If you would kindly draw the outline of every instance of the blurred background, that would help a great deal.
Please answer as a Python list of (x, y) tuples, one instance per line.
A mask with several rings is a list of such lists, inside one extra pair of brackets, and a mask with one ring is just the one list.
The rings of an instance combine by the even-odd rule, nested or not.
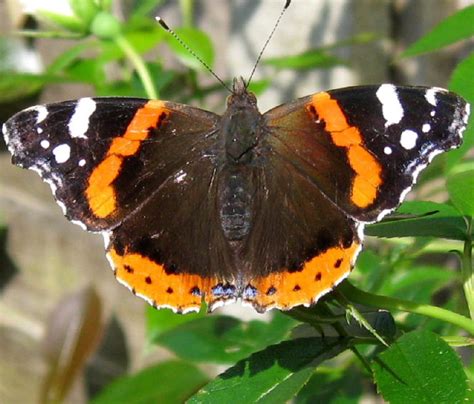
[[(101, 237), (84, 232), (64, 219), (49, 190), (35, 173), (12, 166), (4, 144), (0, 142), (0, 403), (35, 403), (52, 394), (74, 403), (86, 402), (112, 380), (127, 372), (134, 372), (171, 355), (169, 351), (146, 342), (146, 322), (151, 321), (145, 303), (116, 282), (105, 258)], [(253, 88), (259, 95), (259, 106), (262, 112), (285, 101), (330, 88), (382, 82), (446, 87), (453, 68), (472, 48), (472, 43), (454, 45), (443, 51), (409, 59), (396, 59), (399, 53), (448, 15), (474, 2), (463, 0), (293, 0), (266, 51), (254, 77)], [(221, 78), (227, 81), (236, 76), (247, 77), (284, 4), (281, 0), (146, 1), (118, 0), (110, 4), (114, 15), (127, 32), (129, 41), (147, 62), (160, 98), (189, 103), (220, 113), (224, 111), (227, 92), (192, 57), (174, 44), (172, 38), (157, 26), (152, 17), (159, 14), (172, 27), (181, 31), (191, 47), (207, 61)], [(4, 122), (12, 113), (30, 105), (96, 95), (148, 96), (123, 49), (109, 42), (101, 27), (74, 26), (73, 11), (67, 0), (34, 1), (24, 0), (2, 0), (0, 6), (0, 122)], [(224, 309), (226, 314), (248, 319), (262, 317), (235, 305)], [(201, 365), (199, 369), (212, 375), (222, 370), (222, 366)], [(17, 31), (29, 31), (28, 37), (13, 35)], [(33, 35), (32, 31), (50, 33), (46, 35)], [(56, 15), (70, 16), (61, 21)]]

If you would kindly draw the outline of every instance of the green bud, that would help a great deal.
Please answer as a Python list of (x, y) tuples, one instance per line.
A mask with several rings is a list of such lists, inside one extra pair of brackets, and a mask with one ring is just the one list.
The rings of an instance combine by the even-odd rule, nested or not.
[(119, 21), (111, 14), (107, 12), (98, 12), (92, 22), (90, 28), (91, 33), (95, 35), (101, 39), (111, 39), (115, 38), (120, 34), (121, 30), (121, 26)]

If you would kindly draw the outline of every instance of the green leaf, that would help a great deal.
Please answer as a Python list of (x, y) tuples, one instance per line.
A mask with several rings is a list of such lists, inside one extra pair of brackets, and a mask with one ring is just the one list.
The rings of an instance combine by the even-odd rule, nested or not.
[(264, 79), (260, 80), (257, 80), (251, 81), (250, 86), (249, 84), (248, 90), (256, 95), (259, 95), (263, 93), (271, 84), (271, 80), (269, 79)]
[(204, 384), (208, 381), (207, 377), (197, 368), (190, 364), (181, 361), (174, 360), (165, 362), (143, 370), (136, 374), (118, 379), (107, 387), (97, 396), (92, 400), (92, 404), (126, 403), (131, 404), (139, 403), (143, 404), (148, 403), (182, 403)]
[[(161, 28), (161, 30), (155, 27), (155, 28), (136, 30), (125, 32), (123, 35), (126, 39), (129, 42), (136, 52), (143, 54), (155, 48), (163, 39), (165, 34)], [(100, 41), (100, 45), (102, 49), (102, 53), (101, 58), (105, 60), (116, 60), (124, 57), (123, 51), (116, 43), (109, 41)]]
[(100, 10), (96, 4), (94, 0), (69, 0), (69, 3), (74, 13), (79, 19), (83, 21), (86, 26), (90, 24), (94, 17)]
[(46, 22), (51, 23), (64, 29), (71, 32), (85, 34), (87, 27), (82, 20), (75, 16), (71, 16), (55, 13), (49, 11), (43, 10), (38, 10), (37, 14), (40, 19), (44, 19)]
[(467, 387), (466, 377), (459, 357), (447, 343), (434, 333), (427, 331), (414, 331), (404, 335), (386, 350), (377, 356), (373, 363), (373, 370), (378, 389), (383, 396), (385, 400), (393, 404), (402, 403), (463, 403), (467, 395)]
[(245, 322), (229, 316), (208, 316), (183, 323), (159, 335), (151, 341), (167, 348), (183, 359), (198, 362), (233, 363), (270, 344), (278, 342), (288, 336), (291, 329), (297, 324), (295, 320), (276, 311), (271, 322), (265, 322), (256, 320)]
[(474, 33), (474, 5), (465, 8), (440, 22), (432, 31), (425, 35), (413, 44), (406, 50), (402, 53), (401, 57), (409, 57), (425, 53), (434, 51), (461, 40), (470, 38)]
[(0, 75), (0, 103), (5, 104), (17, 99), (30, 96), (38, 92), (46, 82), (42, 76), (31, 74), (21, 74), (15, 73), (3, 72)]
[(439, 288), (445, 285), (449, 282), (460, 278), (457, 272), (447, 270), (445, 267), (429, 266), (417, 266), (413, 267), (411, 263), (409, 270), (401, 271), (391, 274), (391, 278), (390, 282), (386, 282), (380, 292), (381, 294), (398, 297), (408, 300), (414, 300), (419, 303), (430, 303), (431, 297)]
[(270, 58), (266, 58), (263, 62), (264, 64), (272, 66), (279, 69), (300, 69), (325, 68), (348, 63), (337, 57), (332, 55), (325, 51), (320, 49), (316, 49), (305, 52), (298, 55)]
[(447, 182), (447, 188), (452, 204), (464, 215), (474, 217), (474, 170), (468, 170), (462, 172), (456, 173), (449, 176)]
[(364, 392), (363, 387), (366, 382), (357, 368), (353, 366), (348, 368), (342, 373), (339, 369), (335, 369), (331, 373), (316, 372), (298, 394), (294, 401), (297, 404), (320, 403), (343, 404), (358, 404), (363, 402), (362, 397)]
[(103, 62), (99, 59), (79, 59), (73, 63), (66, 69), (66, 73), (67, 77), (71, 80), (79, 81), (96, 85), (100, 85), (106, 81)]
[(141, 0), (135, 2), (135, 6), (131, 13), (131, 17), (133, 18), (140, 17), (148, 17), (150, 13), (154, 10), (162, 3), (163, 3), (163, 0)]
[(81, 42), (69, 48), (59, 55), (47, 68), (47, 74), (56, 74), (60, 72), (72, 64), (78, 58), (80, 54), (86, 50), (90, 50), (93, 45), (89, 42)]
[[(192, 28), (178, 28), (176, 32), (189, 49), (190, 49), (210, 67), (212, 68), (214, 61), (214, 48), (211, 40), (205, 32)], [(165, 38), (169, 46), (184, 65), (192, 69), (197, 70), (206, 71), (205, 67), (191, 54), (189, 50), (182, 46), (175, 38), (168, 34)]]
[(148, 340), (155, 341), (161, 334), (178, 326), (199, 318), (207, 316), (205, 310), (202, 310), (198, 313), (190, 313), (185, 315), (175, 314), (172, 310), (164, 309), (157, 310), (150, 306), (148, 306), (146, 311), (147, 325), (147, 332)]
[(463, 216), (456, 209), (449, 205), (445, 204), (432, 202), (410, 201), (402, 204), (396, 212), (396, 214), (381, 222), (371, 225), (367, 227), (365, 233), (370, 236), (387, 237), (434, 237), (461, 240), (465, 240), (466, 225)]
[[(449, 89), (464, 97), (471, 105), (471, 110), (474, 103), (474, 80), (472, 80), (472, 73), (474, 70), (474, 53), (472, 53), (459, 63), (452, 74), (449, 84)], [(453, 150), (446, 154), (447, 164), (448, 168), (453, 167), (474, 145), (474, 120), (472, 116), (473, 111), (471, 111), (471, 116), (469, 120), (468, 125), (463, 135), (463, 144), (460, 148)]]
[(189, 403), (221, 403), (238, 401), (244, 403), (283, 403), (293, 398), (298, 391), (303, 387), (314, 372), (314, 368), (324, 361), (337, 355), (348, 347), (349, 340), (342, 338), (327, 337), (325, 338), (301, 338), (283, 342), (277, 345), (270, 346), (239, 362), (203, 388), (189, 400)]

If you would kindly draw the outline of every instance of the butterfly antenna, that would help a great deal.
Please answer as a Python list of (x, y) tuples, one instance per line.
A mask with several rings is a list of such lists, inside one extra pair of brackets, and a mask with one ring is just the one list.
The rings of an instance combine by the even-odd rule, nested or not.
[(227, 89), (230, 93), (234, 93), (229, 87), (212, 69), (209, 65), (190, 48), (178, 35), (174, 30), (172, 30), (160, 16), (156, 16), (155, 19), (161, 26), (164, 29), (187, 51), (197, 60)]
[(291, 4), (291, 0), (286, 0), (285, 4), (272, 30), (258, 56), (256, 62), (246, 83), (245, 87), (248, 88), (249, 85), (258, 65), (264, 52), (266, 48), (273, 36), (285, 12), (290, 5)]

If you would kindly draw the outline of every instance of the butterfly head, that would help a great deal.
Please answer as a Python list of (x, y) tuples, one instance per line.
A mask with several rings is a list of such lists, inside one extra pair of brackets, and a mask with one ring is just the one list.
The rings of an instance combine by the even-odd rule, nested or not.
[(227, 99), (227, 109), (257, 109), (257, 100), (255, 95), (247, 90), (247, 86), (245, 81), (242, 77), (234, 78), (232, 88), (232, 93)]

